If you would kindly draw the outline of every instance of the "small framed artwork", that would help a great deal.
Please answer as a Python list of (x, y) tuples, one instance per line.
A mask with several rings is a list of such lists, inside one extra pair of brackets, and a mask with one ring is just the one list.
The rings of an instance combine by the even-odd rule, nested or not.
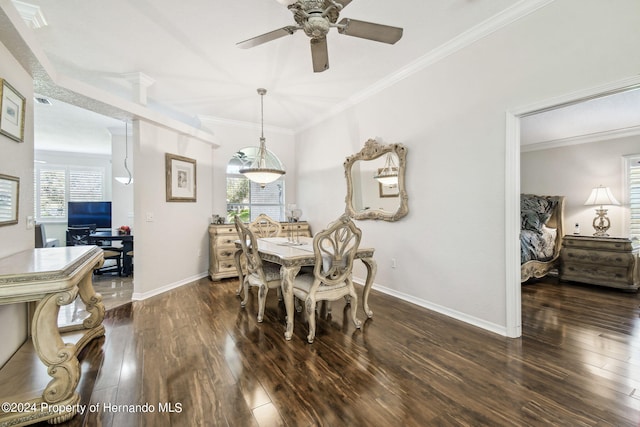
[(5, 80), (0, 78), (0, 133), (18, 142), (24, 142), (24, 128), (25, 98), (18, 92)]
[(166, 153), (165, 156), (166, 182), (166, 202), (196, 202), (196, 160), (174, 154)]
[[(384, 198), (399, 197), (399, 190), (398, 183), (390, 184), (383, 184), (379, 182), (379, 197)], [(382, 168), (378, 169), (378, 174), (381, 174)], [(392, 168), (393, 170), (397, 172), (397, 168)]]
[(19, 177), (15, 177), (7, 175), (0, 174), (0, 226), (10, 225), (18, 223), (19, 189)]

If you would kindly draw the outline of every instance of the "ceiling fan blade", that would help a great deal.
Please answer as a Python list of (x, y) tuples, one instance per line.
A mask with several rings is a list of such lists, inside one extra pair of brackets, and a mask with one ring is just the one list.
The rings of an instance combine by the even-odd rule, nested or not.
[(328, 54), (328, 50), (326, 37), (319, 39), (310, 39), (313, 67), (314, 72), (323, 72), (329, 68)]
[(294, 26), (287, 26), (282, 28), (281, 28), (241, 42), (237, 43), (236, 46), (244, 49), (251, 48), (264, 43), (280, 38), (285, 36), (294, 34), (299, 28)]
[(338, 33), (371, 40), (391, 44), (395, 44), (402, 36), (403, 32), (402, 28), (367, 22), (347, 18), (343, 18), (338, 24)]

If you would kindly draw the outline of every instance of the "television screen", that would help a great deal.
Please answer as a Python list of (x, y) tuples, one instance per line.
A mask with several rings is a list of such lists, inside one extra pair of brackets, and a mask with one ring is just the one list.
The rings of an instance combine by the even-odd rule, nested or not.
[(68, 227), (96, 224), (95, 225), (97, 229), (111, 229), (112, 225), (112, 220), (111, 201), (92, 201), (90, 202), (68, 202)]

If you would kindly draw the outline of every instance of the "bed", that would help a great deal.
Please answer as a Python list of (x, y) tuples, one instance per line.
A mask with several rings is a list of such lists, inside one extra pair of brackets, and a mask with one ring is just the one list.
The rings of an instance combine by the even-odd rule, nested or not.
[(563, 219), (565, 196), (544, 196), (529, 194), (521, 194), (520, 204), (521, 210), (521, 230), (520, 234), (521, 252), (521, 283), (533, 278), (540, 278), (546, 275), (553, 269), (558, 267), (560, 252), (564, 230)]

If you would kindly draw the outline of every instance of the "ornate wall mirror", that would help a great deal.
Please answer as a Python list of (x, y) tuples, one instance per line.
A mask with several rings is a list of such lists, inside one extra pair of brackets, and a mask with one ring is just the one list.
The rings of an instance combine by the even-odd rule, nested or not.
[(345, 175), (347, 181), (346, 214), (355, 219), (377, 219), (389, 221), (395, 221), (408, 214), (408, 198), (405, 188), (406, 149), (401, 143), (384, 145), (370, 138), (361, 151), (347, 158), (344, 163)]

